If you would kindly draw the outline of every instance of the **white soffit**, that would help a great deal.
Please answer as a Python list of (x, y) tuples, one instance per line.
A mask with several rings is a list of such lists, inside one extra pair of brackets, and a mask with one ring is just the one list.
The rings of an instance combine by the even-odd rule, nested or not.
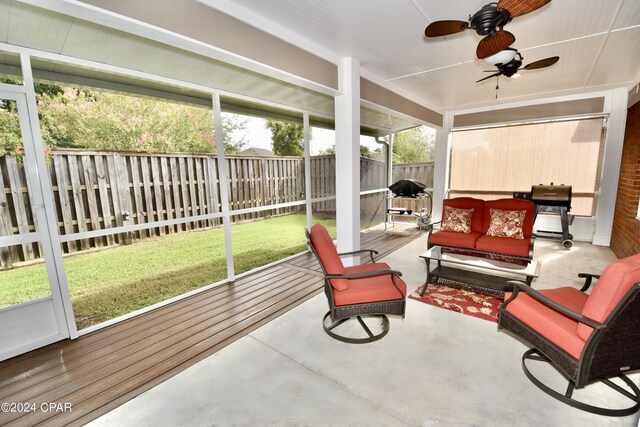
[(333, 97), (290, 83), (161, 43), (62, 14), (10, 0), (0, 0), (0, 29), (1, 41), (8, 44), (124, 68), (194, 84), (282, 105), (323, 115), (333, 115)]
[(630, 87), (640, 79), (640, 70), (637, 28), (640, 24), (640, 0), (554, 0), (537, 11), (516, 18), (505, 27), (517, 37), (514, 46), (525, 56), (525, 64), (551, 56), (560, 56), (560, 61), (552, 67), (527, 73), (520, 79), (501, 83), (499, 99), (495, 100), (495, 79), (479, 84), (474, 82), (488, 74), (481, 73), (487, 64), (475, 58), (475, 49), (480, 37), (472, 31), (431, 39), (424, 38), (424, 29), (430, 22), (447, 19), (465, 20), (483, 6), (488, 0), (441, 1), (423, 0), (326, 0), (321, 2), (306, 0), (272, 0), (265, 2), (250, 0), (201, 0), (221, 11), (239, 18), (243, 9), (253, 16), (258, 15), (263, 22), (272, 22), (273, 35), (281, 28), (340, 56), (350, 56), (360, 60), (362, 73), (368, 78), (426, 106), (440, 111), (494, 105), (504, 102), (589, 92), (606, 88)]

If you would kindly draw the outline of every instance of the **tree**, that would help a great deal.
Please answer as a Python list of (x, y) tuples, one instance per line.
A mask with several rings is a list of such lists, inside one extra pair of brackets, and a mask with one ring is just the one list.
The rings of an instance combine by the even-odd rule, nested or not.
[(248, 147), (244, 132), (247, 121), (246, 119), (242, 119), (239, 115), (231, 114), (227, 114), (222, 117), (222, 123), (224, 131), (224, 154), (236, 154)]
[(393, 164), (412, 163), (420, 163), (427, 162), (432, 160), (435, 146), (435, 132), (423, 126), (402, 131), (396, 134), (393, 143)]
[(319, 155), (335, 155), (335, 144), (333, 144), (333, 145), (324, 149), (319, 150)]
[(280, 156), (302, 156), (304, 153), (302, 142), (304, 134), (304, 129), (302, 124), (269, 119), (266, 124), (266, 128), (270, 130), (272, 134), (272, 148), (275, 155)]
[[(366, 145), (360, 144), (360, 157), (369, 158), (375, 160), (383, 161), (383, 151), (379, 148), (373, 151), (368, 147)], [(319, 151), (319, 155), (335, 155), (335, 143), (331, 146), (326, 148)]]
[[(19, 125), (16, 102), (12, 100), (0, 100), (0, 155), (7, 153), (15, 155), (21, 155), (22, 151), (22, 137)], [(38, 100), (45, 94), (54, 96), (63, 92), (65, 90), (60, 86), (35, 82), (34, 87)], [(23, 84), (19, 80), (11, 79), (0, 79), (1, 83), (19, 85)], [(40, 119), (42, 117), (39, 111)]]
[[(76, 148), (159, 153), (180, 152), (215, 153), (215, 139), (210, 109), (149, 98), (136, 97), (118, 93), (37, 83), (35, 87), (42, 134), (45, 145), (55, 148)], [(0, 148), (19, 154), (22, 143), (13, 104), (2, 104), (0, 108)], [(246, 144), (243, 132), (246, 122), (237, 115), (227, 114), (223, 119), (225, 153), (234, 153), (243, 149)]]
[(15, 111), (15, 101), (4, 101), (0, 106), (0, 157), (6, 153), (15, 154), (19, 154), (19, 150), (22, 145), (22, 141), (17, 113)]

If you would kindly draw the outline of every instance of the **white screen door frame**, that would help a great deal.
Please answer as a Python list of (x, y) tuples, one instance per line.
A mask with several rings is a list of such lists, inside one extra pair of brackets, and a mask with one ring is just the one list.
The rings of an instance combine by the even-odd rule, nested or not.
[[(26, 179), (28, 183), (30, 200), (34, 214), (35, 230), (23, 233), (0, 236), (0, 247), (6, 247), (37, 242), (41, 246), (51, 293), (49, 296), (32, 300), (0, 309), (0, 361), (4, 360), (63, 339), (78, 337), (70, 300), (60, 245), (50, 179), (48, 174), (35, 100), (33, 84), (28, 81), (30, 76), (25, 75), (25, 86), (0, 84), (0, 99), (15, 101), (22, 135)], [(23, 55), (23, 70), (26, 61)]]

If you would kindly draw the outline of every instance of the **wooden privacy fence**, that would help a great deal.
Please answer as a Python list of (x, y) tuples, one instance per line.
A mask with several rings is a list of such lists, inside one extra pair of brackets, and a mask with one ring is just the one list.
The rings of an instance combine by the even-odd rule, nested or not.
[(392, 183), (402, 179), (414, 179), (426, 185), (427, 188), (433, 188), (434, 162), (428, 162), (426, 163), (417, 163), (393, 165), (392, 176)]
[[(220, 192), (216, 157), (211, 155), (122, 153), (69, 150), (55, 150), (48, 165), (48, 173), (51, 178), (58, 230), (61, 235), (113, 228), (119, 226), (185, 218), (193, 216), (218, 213), (221, 209)], [(304, 159), (297, 157), (264, 157), (230, 156), (225, 159), (230, 180), (227, 184), (232, 222), (238, 222), (305, 210), (303, 205), (234, 215), (232, 211), (305, 200)], [(31, 232), (36, 229), (35, 212), (30, 197), (31, 191), (25, 177), (25, 170), (13, 156), (1, 156), (0, 162), (0, 235), (6, 236)], [(209, 228), (220, 224), (219, 219), (205, 219), (166, 226), (149, 228), (131, 233), (115, 233), (104, 236), (70, 241), (63, 244), (63, 252), (70, 253), (190, 230)], [(335, 156), (318, 156), (311, 159), (311, 198), (335, 197)], [(0, 248), (0, 267), (9, 268), (15, 262), (37, 259), (43, 255), (38, 243), (27, 243), (10, 247)], [(365, 191), (385, 187), (385, 168), (382, 162), (361, 158), (361, 190)], [(362, 198), (361, 211), (369, 218), (382, 214), (384, 197), (369, 195)], [(313, 203), (313, 212), (330, 215), (335, 214), (335, 199)]]

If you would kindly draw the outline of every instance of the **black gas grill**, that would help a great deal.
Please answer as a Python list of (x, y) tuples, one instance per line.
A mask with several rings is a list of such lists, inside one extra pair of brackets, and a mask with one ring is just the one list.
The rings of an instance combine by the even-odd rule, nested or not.
[(569, 224), (574, 219), (567, 214), (571, 210), (572, 190), (572, 186), (558, 185), (551, 184), (549, 185), (533, 185), (531, 189), (530, 199), (534, 202), (536, 208), (535, 211), (534, 222), (539, 212), (548, 213), (559, 213), (561, 221), (562, 233), (537, 230), (537, 234), (542, 235), (546, 234), (561, 235), (563, 247), (571, 248), (573, 236), (569, 232)]

